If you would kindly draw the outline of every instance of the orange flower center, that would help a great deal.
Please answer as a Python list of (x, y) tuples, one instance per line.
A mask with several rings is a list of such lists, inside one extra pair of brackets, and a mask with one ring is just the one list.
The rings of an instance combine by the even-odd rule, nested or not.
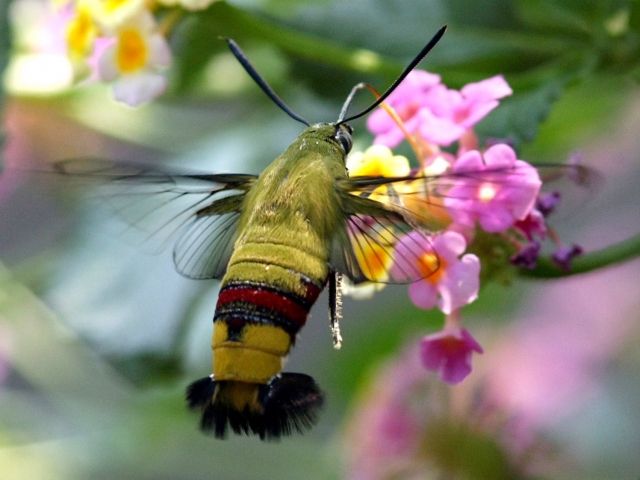
[(148, 51), (146, 43), (140, 32), (134, 29), (125, 29), (119, 33), (119, 38), (116, 59), (119, 70), (123, 73), (131, 73), (140, 70), (146, 65), (148, 57)]
[(425, 252), (419, 259), (419, 268), (423, 278), (425, 278), (429, 283), (434, 284), (439, 283), (446, 269), (446, 263), (443, 259), (439, 257), (433, 252)]

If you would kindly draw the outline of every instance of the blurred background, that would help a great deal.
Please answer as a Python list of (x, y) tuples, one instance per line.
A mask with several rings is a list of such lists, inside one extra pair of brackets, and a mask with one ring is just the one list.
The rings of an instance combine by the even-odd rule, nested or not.
[[(184, 14), (169, 37), (174, 57), (167, 94), (136, 110), (113, 101), (108, 85), (87, 82), (74, 87), (63, 55), (50, 36), (53, 6), (45, 0), (5, 0), (0, 6), (0, 47), (3, 173), (0, 177), (0, 478), (5, 479), (163, 478), (278, 479), (472, 478), (637, 479), (640, 474), (640, 300), (638, 251), (640, 162), (640, 5), (633, 1), (356, 0), (342, 1), (245, 0), (217, 2), (202, 12)], [(329, 400), (318, 425), (308, 434), (271, 444), (240, 436), (219, 441), (202, 435), (183, 400), (185, 385), (209, 373), (211, 323), (219, 283), (184, 279), (174, 271), (169, 250), (153, 256), (121, 236), (122, 224), (94, 199), (45, 175), (30, 173), (51, 161), (82, 156), (140, 160), (205, 171), (258, 173), (294, 139), (301, 127), (281, 112), (257, 89), (217, 37), (232, 36), (240, 43), (257, 68), (296, 111), (313, 121), (333, 121), (350, 87), (363, 79), (383, 90), (443, 23), (450, 29), (421, 68), (440, 74), (451, 88), (503, 73), (515, 93), (478, 126), (483, 139), (508, 139), (525, 161), (562, 163), (577, 154), (606, 179), (599, 188), (580, 192), (578, 201), (552, 222), (564, 240), (611, 253), (610, 264), (585, 274), (549, 279), (520, 275), (484, 285), (478, 301), (464, 310), (465, 323), (486, 350), (474, 359), (474, 373), (459, 386), (447, 387), (414, 362), (418, 339), (441, 328), (442, 314), (415, 309), (403, 287), (389, 287), (367, 300), (345, 299), (342, 350), (332, 349), (324, 295), (318, 300), (286, 368), (314, 375)], [(357, 150), (371, 143), (362, 120), (355, 122)]]

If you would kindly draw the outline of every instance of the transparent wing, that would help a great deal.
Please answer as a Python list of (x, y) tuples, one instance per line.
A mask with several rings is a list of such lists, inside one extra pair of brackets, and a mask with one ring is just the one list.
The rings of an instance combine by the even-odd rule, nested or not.
[(410, 283), (433, 274), (438, 269), (438, 257), (434, 253), (429, 234), (421, 230), (415, 230), (400, 217), (391, 214), (374, 216), (353, 214), (346, 219), (346, 240), (341, 245), (342, 262), (334, 264), (334, 268), (349, 276), (350, 280), (355, 283), (367, 281), (398, 284)]
[[(437, 175), (414, 177), (352, 177), (339, 186), (350, 194), (374, 200), (399, 213), (411, 224), (435, 233), (443, 229), (450, 223), (452, 215), (458, 212), (464, 213), (478, 205), (477, 199), (479, 195), (495, 196), (508, 194), (517, 195), (519, 191), (526, 187), (530, 174), (530, 165), (515, 164), (515, 166), (473, 171), (454, 172)], [(598, 187), (602, 179), (597, 171), (581, 165), (536, 165), (539, 176), (543, 181), (543, 188), (547, 188), (551, 182), (563, 191), (577, 190), (568, 184), (581, 187), (591, 192)]]
[(127, 231), (135, 231), (148, 250), (158, 252), (174, 244), (174, 259), (177, 270), (183, 275), (193, 278), (218, 278), (223, 274), (232, 250), (234, 237), (245, 194), (251, 187), (256, 177), (252, 175), (236, 174), (204, 174), (169, 171), (155, 167), (92, 158), (68, 160), (55, 165), (56, 171), (79, 183), (90, 187), (91, 195), (99, 202), (106, 205), (128, 224)]
[[(371, 281), (386, 283), (409, 283), (435, 274), (441, 263), (440, 256), (433, 246), (432, 237), (450, 224), (453, 216), (476, 207), (478, 195), (518, 194), (519, 189), (527, 188), (527, 180), (531, 178), (531, 168), (518, 164), (512, 167), (459, 172), (417, 177), (353, 177), (338, 183), (345, 215), (345, 228), (337, 235), (332, 256), (332, 263), (335, 269), (348, 275), (353, 282)], [(598, 175), (588, 168), (574, 165), (546, 165), (538, 168), (540, 177), (552, 180), (571, 178), (575, 183), (587, 186), (593, 185)]]
[(224, 275), (229, 260), (233, 251), (234, 240), (238, 219), (240, 215), (239, 210), (228, 213), (210, 216), (197, 216), (192, 218), (174, 247), (173, 258), (177, 271), (186, 277), (198, 279), (213, 278), (220, 278)]

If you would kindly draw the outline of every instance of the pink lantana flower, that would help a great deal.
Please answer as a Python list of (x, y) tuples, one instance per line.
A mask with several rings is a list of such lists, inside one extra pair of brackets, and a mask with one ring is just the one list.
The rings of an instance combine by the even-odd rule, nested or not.
[(348, 473), (346, 477), (351, 480), (377, 480), (393, 478), (422, 478), (420, 466), (416, 472), (415, 458), (419, 457), (425, 428), (432, 421), (438, 418), (445, 406), (437, 402), (428, 402), (429, 407), (425, 408), (425, 401), (430, 391), (431, 386), (419, 358), (417, 345), (412, 345), (395, 358), (388, 361), (376, 372), (375, 379), (359, 397), (362, 401), (352, 417), (346, 429), (347, 437), (344, 450), (347, 454), (348, 462)]
[(146, 12), (121, 26), (116, 33), (114, 42), (106, 48), (98, 62), (98, 72), (101, 79), (107, 81), (114, 81), (114, 98), (131, 106), (137, 106), (158, 96), (165, 90), (167, 82), (161, 71), (170, 65), (171, 53), (165, 38), (156, 31), (155, 24), (152, 16)]
[[(425, 99), (427, 99), (431, 90), (441, 83), (441, 76), (420, 70), (413, 70), (386, 100), (387, 104), (393, 108), (402, 120), (407, 131), (413, 133), (418, 131), (421, 119), (419, 113), (424, 107)], [(388, 146), (392, 148), (400, 144), (406, 136), (390, 116), (382, 109), (377, 109), (368, 117), (367, 124), (368, 129), (375, 135), (374, 143)]]
[(517, 221), (525, 219), (534, 206), (542, 183), (536, 169), (529, 164), (517, 158), (513, 149), (505, 144), (498, 144), (489, 148), (482, 154), (476, 150), (468, 151), (459, 157), (453, 167), (453, 172), (461, 174), (455, 185), (446, 193), (445, 204), (455, 223), (468, 227), (474, 227), (476, 220), (485, 231), (494, 233), (506, 231)]
[(457, 384), (467, 377), (472, 370), (471, 361), (473, 353), (484, 353), (480, 345), (466, 329), (460, 327), (455, 314), (449, 318), (443, 330), (434, 334), (426, 336), (420, 342), (420, 357), (425, 368), (438, 374), (442, 381), (451, 384)]
[[(422, 139), (440, 146), (448, 146), (460, 138), (499, 104), (498, 100), (511, 94), (512, 90), (502, 76), (498, 75), (482, 81), (466, 85), (460, 91), (449, 89), (440, 82), (440, 77), (423, 71), (413, 70), (405, 80), (389, 97), (387, 102), (397, 113), (403, 121), (405, 129), (410, 133), (416, 134)], [(375, 136), (374, 143), (395, 147), (403, 141), (404, 135), (401, 129), (384, 110), (379, 109), (370, 116), (367, 125), (369, 129)]]
[(548, 229), (543, 215), (537, 208), (533, 208), (525, 218), (514, 223), (516, 229), (522, 233), (530, 241), (531, 241), (537, 238), (541, 239), (545, 238)]
[[(396, 253), (392, 270), (392, 278), (402, 278), (405, 272), (417, 270), (423, 272), (423, 278), (409, 286), (409, 295), (413, 303), (420, 308), (427, 309), (437, 307), (446, 314), (474, 301), (478, 297), (479, 283), (480, 262), (477, 256), (473, 254), (467, 254), (459, 258), (464, 253), (466, 246), (466, 242), (463, 236), (456, 232), (448, 231), (433, 237), (431, 241), (419, 232), (414, 231), (402, 237), (396, 246)], [(417, 260), (418, 265), (409, 265), (408, 262)]]

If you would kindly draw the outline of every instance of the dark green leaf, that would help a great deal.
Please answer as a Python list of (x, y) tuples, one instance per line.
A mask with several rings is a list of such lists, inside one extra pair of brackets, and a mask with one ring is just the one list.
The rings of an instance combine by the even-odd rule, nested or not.
[(541, 123), (545, 120), (553, 104), (560, 96), (566, 83), (559, 80), (547, 83), (534, 90), (516, 95), (503, 101), (498, 109), (491, 113), (487, 120), (478, 126), (478, 133), (486, 137), (507, 139), (517, 144), (532, 140), (535, 136)]

